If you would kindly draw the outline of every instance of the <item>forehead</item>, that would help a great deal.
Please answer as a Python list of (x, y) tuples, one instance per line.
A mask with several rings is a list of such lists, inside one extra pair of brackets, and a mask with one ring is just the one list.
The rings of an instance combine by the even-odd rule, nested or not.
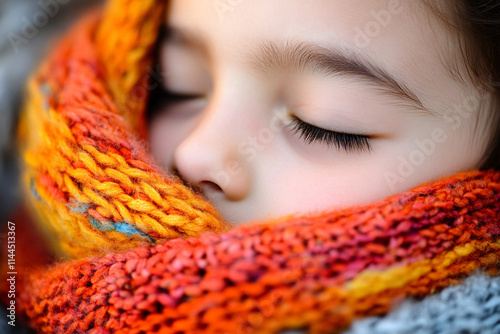
[(293, 40), (332, 45), (347, 52), (362, 53), (398, 78), (415, 91), (422, 93), (423, 98), (447, 101), (459, 99), (463, 92), (464, 87), (450, 74), (450, 63), (455, 62), (457, 49), (453, 44), (454, 39), (424, 4), (422, 0), (360, 0), (353, 1), (341, 0), (223, 0), (211, 1), (189, 0), (174, 0), (169, 3), (167, 18), (171, 25), (202, 31), (207, 45), (216, 64), (230, 64), (242, 60), (246, 50), (256, 48), (261, 40), (272, 41), (278, 43)]
[(171, 22), (184, 24), (202, 29), (210, 38), (212, 42), (224, 41), (229, 42), (232, 38), (248, 37), (250, 40), (238, 40), (242, 43), (247, 43), (252, 40), (265, 38), (272, 39), (283, 39), (287, 37), (302, 37), (311, 40), (328, 40), (339, 43), (345, 43), (356, 47), (373, 51), (373, 44), (391, 47), (397, 37), (401, 43), (403, 37), (410, 43), (422, 43), (427, 34), (424, 30), (429, 23), (428, 19), (430, 15), (422, 0), (307, 0), (214, 0), (210, 1), (190, 0), (169, 0), (168, 17)]

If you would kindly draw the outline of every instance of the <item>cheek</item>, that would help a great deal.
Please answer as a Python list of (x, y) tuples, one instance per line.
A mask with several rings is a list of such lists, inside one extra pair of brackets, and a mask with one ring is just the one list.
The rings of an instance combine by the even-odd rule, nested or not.
[(482, 154), (481, 143), (474, 139), (473, 121), (456, 129), (452, 124), (438, 122), (420, 125), (416, 125), (409, 135), (397, 150), (389, 158), (392, 162), (385, 173), (392, 190), (395, 192), (409, 189), (429, 181), (435, 181), (443, 177), (478, 168)]
[(350, 162), (340, 161), (329, 163), (306, 163), (292, 159), (281, 159), (286, 165), (265, 169), (267, 175), (261, 177), (267, 181), (262, 185), (262, 189), (267, 188), (260, 197), (268, 196), (261, 203), (273, 203), (266, 209), (276, 216), (289, 213), (299, 213), (339, 209), (355, 205), (369, 204), (374, 201), (383, 199), (392, 194), (384, 177), (384, 173), (388, 168), (388, 163), (381, 157), (358, 156), (358, 163), (354, 162), (354, 157)]
[(379, 142), (372, 153), (366, 154), (343, 156), (332, 152), (332, 158), (323, 163), (299, 160), (295, 157), (280, 159), (280, 162), (268, 162), (268, 168), (261, 170), (261, 179), (266, 180), (260, 187), (267, 190), (261, 192), (266, 197), (263, 203), (273, 203), (266, 209), (276, 216), (292, 212), (299, 213), (339, 209), (355, 205), (365, 205), (411, 189), (429, 181), (437, 180), (443, 177), (474, 168), (477, 161), (477, 155), (463, 148), (470, 145), (470, 134), (463, 132), (450, 132), (445, 125), (441, 127), (424, 122), (419, 127), (414, 122), (414, 127), (408, 129), (408, 134), (398, 140), (387, 140)]

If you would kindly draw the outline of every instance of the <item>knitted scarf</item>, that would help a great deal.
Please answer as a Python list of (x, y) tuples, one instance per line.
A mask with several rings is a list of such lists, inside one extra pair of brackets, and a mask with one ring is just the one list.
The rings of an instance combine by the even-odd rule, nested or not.
[[(147, 90), (155, 44), (162, 18), (164, 1), (146, 0), (111, 0), (105, 9), (90, 13), (61, 41), (29, 82), (28, 97), (18, 133), (24, 163), (23, 176), (26, 200), (58, 260), (46, 267), (32, 266), (18, 274), (16, 313), (40, 333), (276, 333), (287, 330), (303, 330), (312, 333), (337, 333), (347, 329), (354, 333), (413, 333), (423, 328), (442, 333), (464, 330), (464, 319), (445, 312), (451, 303), (464, 314), (478, 314), (471, 328), (494, 332), (500, 330), (500, 285), (496, 279), (500, 268), (500, 171), (471, 171), (446, 178), (368, 205), (254, 222), (235, 227), (223, 220), (213, 206), (175, 178), (163, 172), (145, 150)], [(400, 304), (406, 297), (415, 300)]]

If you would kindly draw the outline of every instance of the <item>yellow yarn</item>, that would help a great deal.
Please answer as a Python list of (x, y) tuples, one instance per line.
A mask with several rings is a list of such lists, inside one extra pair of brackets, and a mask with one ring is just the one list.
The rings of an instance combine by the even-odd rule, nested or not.
[[(76, 30), (92, 27), (87, 33), (80, 33), (79, 41), (65, 39), (59, 47), (74, 58), (74, 63), (66, 68), (58, 57), (53, 57), (29, 82), (27, 103), (22, 118), (19, 133), (25, 164), (23, 179), (31, 188), (32, 194), (25, 194), (58, 255), (78, 258), (105, 252), (125, 250), (164, 239), (197, 236), (207, 231), (224, 232), (230, 227), (210, 204), (180, 183), (166, 176), (149, 158), (138, 138), (144, 135), (142, 120), (146, 98), (129, 98), (148, 79), (147, 70), (152, 58), (150, 54), (164, 10), (151, 5), (152, 0), (144, 1), (116, 0), (110, 2), (106, 10), (115, 12), (101, 21), (98, 13), (88, 17)], [(79, 60), (78, 54), (99, 50), (92, 64)], [(69, 76), (76, 77), (77, 87), (65, 87)], [(62, 74), (48, 76), (55, 68)], [(117, 25), (121, 27), (120, 35), (113, 31)], [(107, 87), (102, 86), (103, 69)], [(71, 120), (76, 117), (78, 124)]]

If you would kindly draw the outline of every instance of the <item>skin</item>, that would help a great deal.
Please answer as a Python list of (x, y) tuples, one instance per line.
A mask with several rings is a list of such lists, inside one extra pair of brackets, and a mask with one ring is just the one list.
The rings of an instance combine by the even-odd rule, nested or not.
[[(458, 64), (456, 39), (420, 1), (273, 0), (231, 1), (172, 0), (166, 14), (166, 26), (192, 31), (203, 40), (204, 49), (191, 45), (174, 33), (160, 42), (160, 60), (163, 90), (191, 96), (181, 101), (164, 103), (157, 107), (150, 121), (149, 134), (151, 152), (166, 170), (175, 170), (182, 179), (204, 193), (227, 220), (235, 224), (294, 213), (314, 213), (370, 203), (430, 181), (460, 172), (479, 168), (491, 130), (484, 111), (489, 107), (490, 95), (476, 88), (463, 74), (465, 70)], [(412, 92), (413, 100), (359, 75), (332, 72), (328, 75), (304, 68), (295, 68), (285, 61), (267, 60), (259, 62), (256, 55), (264, 42), (275, 44), (278, 49), (296, 42), (322, 45), (322, 50), (337, 49), (337, 54), (371, 63)], [(319, 141), (309, 143), (293, 130), (293, 115), (314, 126), (333, 131), (368, 136), (370, 148), (349, 150)]]

